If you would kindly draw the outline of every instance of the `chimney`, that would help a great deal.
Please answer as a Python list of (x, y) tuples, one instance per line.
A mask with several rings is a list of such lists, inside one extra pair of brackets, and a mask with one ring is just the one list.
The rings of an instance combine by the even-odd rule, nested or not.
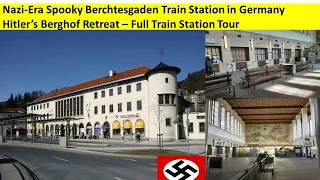
[(110, 70), (109, 76), (111, 77), (115, 75), (117, 73), (113, 70)]

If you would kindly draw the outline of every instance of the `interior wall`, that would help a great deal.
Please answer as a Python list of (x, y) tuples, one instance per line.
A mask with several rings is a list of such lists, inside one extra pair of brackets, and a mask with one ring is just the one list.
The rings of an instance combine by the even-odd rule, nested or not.
[(246, 144), (253, 144), (268, 145), (285, 144), (289, 144), (290, 142), (290, 128), (289, 124), (246, 124), (245, 132), (246, 138)]

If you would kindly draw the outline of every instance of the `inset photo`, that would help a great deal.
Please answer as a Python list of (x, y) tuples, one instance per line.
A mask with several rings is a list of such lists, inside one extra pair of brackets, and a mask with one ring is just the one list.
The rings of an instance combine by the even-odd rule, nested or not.
[(221, 180), (240, 179), (261, 179), (266, 180), (270, 179), (279, 180), (283, 179), (300, 180), (306, 178), (312, 180), (317, 180), (319, 167), (318, 160), (318, 156), (319, 138), (318, 140), (320, 114), (319, 110), (320, 106), (320, 99), (312, 98), (218, 98), (207, 100), (207, 126), (208, 131), (206, 143), (207, 163), (207, 179), (217, 179)]
[(206, 31), (205, 50), (205, 69), (206, 73), (205, 77), (206, 95), (208, 97), (217, 98), (221, 97), (230, 98), (261, 98), (263, 97), (268, 98), (277, 97), (281, 98), (290, 97), (299, 97), (303, 98), (320, 97), (320, 47), (318, 44), (320, 36), (320, 32), (315, 30), (275, 31)]

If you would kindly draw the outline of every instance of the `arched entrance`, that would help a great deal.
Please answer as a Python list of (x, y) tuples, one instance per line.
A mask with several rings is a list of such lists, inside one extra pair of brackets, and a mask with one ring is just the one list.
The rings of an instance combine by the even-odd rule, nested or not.
[(94, 134), (96, 137), (100, 137), (101, 127), (100, 123), (98, 122), (96, 122), (94, 126)]
[(114, 121), (113, 124), (113, 135), (117, 136), (120, 135), (120, 122), (118, 121)]
[(68, 124), (66, 126), (66, 133), (68, 133), (69, 138), (71, 134), (71, 126), (72, 125)]
[(140, 119), (136, 121), (135, 126), (135, 130), (139, 132), (141, 136), (145, 134), (145, 124), (143, 120)]
[(49, 125), (46, 125), (46, 134), (50, 133), (49, 132)]
[(81, 123), (79, 125), (79, 130), (80, 138), (83, 139), (84, 138), (85, 130), (84, 125), (85, 124)]
[(124, 132), (126, 135), (131, 134), (132, 134), (132, 124), (130, 120), (126, 120), (124, 123)]
[(72, 125), (72, 135), (74, 139), (77, 134), (77, 127), (75, 123)]
[(106, 123), (105, 121), (102, 127), (104, 138), (110, 138), (110, 126), (109, 122), (106, 121)]
[(88, 135), (92, 135), (92, 126), (90, 122), (88, 122), (86, 126), (86, 134)]
[(62, 123), (61, 125), (60, 132), (60, 136), (64, 137), (65, 135), (65, 127)]
[(57, 124), (55, 127), (55, 135), (60, 135), (60, 126)]
[(54, 125), (50, 125), (50, 132), (53, 136), (54, 132)]

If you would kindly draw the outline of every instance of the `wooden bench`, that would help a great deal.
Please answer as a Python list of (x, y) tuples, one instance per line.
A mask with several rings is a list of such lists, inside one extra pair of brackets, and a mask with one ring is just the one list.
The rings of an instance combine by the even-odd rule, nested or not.
[(272, 80), (274, 83), (274, 79), (278, 76), (280, 76), (281, 79), (281, 75), (285, 74), (287, 79), (287, 76), (288, 72), (284, 71), (282, 71), (282, 69), (281, 65), (274, 65), (276, 66), (271, 66), (263, 68), (247, 69), (245, 72), (245, 76), (240, 78), (243, 80), (243, 86), (245, 81), (247, 81), (248, 85), (248, 87), (250, 87), (250, 83), (254, 83), (253, 84), (255, 90), (256, 83), (264, 80), (267, 82), (268, 80)]
[(232, 82), (232, 78), (230, 73), (229, 75), (228, 71), (227, 73), (212, 75), (206, 76), (205, 79), (205, 89), (206, 93), (215, 92), (225, 89), (229, 89), (229, 93), (231, 93), (231, 88), (233, 88), (233, 94), (234, 98), (236, 96), (235, 91), (235, 87)]
[(260, 160), (259, 164), (260, 172), (270, 172), (272, 173), (272, 177), (274, 172), (274, 168), (273, 166), (269, 166), (269, 164), (266, 165), (267, 159), (268, 158), (262, 158), (264, 159)]
[(304, 71), (302, 70), (307, 70), (308, 72), (308, 63), (298, 62), (296, 62), (296, 71), (299, 72)]

